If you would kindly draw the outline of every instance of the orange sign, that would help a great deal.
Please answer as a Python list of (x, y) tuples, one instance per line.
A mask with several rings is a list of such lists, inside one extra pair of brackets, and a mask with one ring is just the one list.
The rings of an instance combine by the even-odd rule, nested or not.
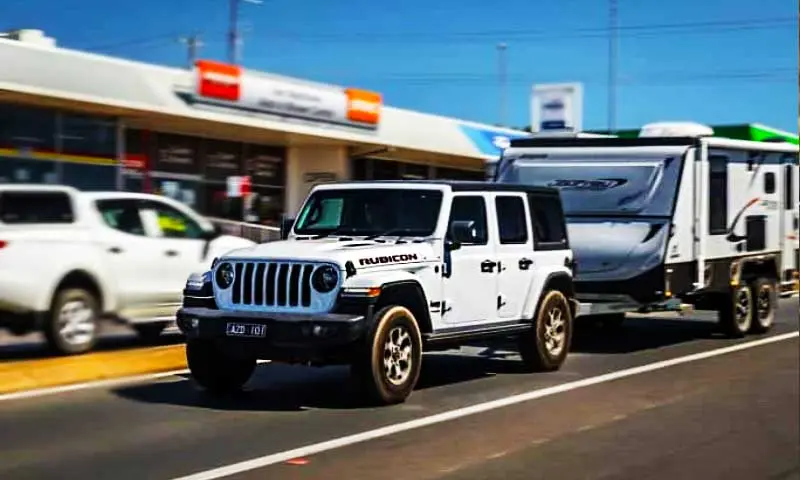
[(382, 103), (382, 97), (379, 93), (358, 89), (350, 88), (345, 90), (347, 98), (347, 119), (354, 122), (364, 123), (372, 125), (378, 125), (380, 118), (380, 114)]
[(198, 76), (198, 93), (200, 96), (222, 100), (235, 102), (239, 100), (241, 92), (241, 79), (242, 75), (241, 68), (237, 66), (206, 60), (200, 60), (195, 63)]

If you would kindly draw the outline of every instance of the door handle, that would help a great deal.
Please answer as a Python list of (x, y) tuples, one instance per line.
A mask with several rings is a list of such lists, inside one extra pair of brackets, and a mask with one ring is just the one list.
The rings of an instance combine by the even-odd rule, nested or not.
[(533, 264), (533, 260), (532, 260), (528, 258), (523, 258), (519, 260), (519, 269), (522, 270), (526, 270)]
[(118, 254), (123, 252), (123, 250), (119, 247), (113, 246), (115, 247), (110, 247), (108, 250), (109, 252), (114, 254)]
[(481, 272), (484, 273), (489, 273), (493, 272), (494, 268), (494, 267), (498, 265), (498, 263), (490, 260), (486, 260), (481, 263)]
[(166, 256), (170, 257), (174, 257), (178, 255), (178, 252), (174, 250), (167, 250), (165, 253)]

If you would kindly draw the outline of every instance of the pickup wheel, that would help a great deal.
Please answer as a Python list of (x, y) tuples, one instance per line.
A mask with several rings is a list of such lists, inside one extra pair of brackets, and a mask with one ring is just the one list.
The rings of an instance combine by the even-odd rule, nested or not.
[(745, 336), (751, 328), (753, 322), (754, 310), (754, 305), (753, 292), (749, 285), (743, 283), (730, 289), (730, 293), (723, 298), (718, 314), (719, 325), (727, 336), (733, 338), (740, 338)]
[(222, 395), (234, 393), (240, 390), (245, 383), (250, 379), (257, 363), (255, 359), (243, 358), (237, 358), (216, 347), (213, 341), (192, 339), (187, 341), (186, 348), (187, 363), (193, 379), (208, 392), (214, 395)]
[(421, 334), (416, 320), (411, 311), (402, 306), (390, 305), (379, 310), (375, 315), (375, 324), (367, 335), (365, 348), (354, 360), (351, 371), (369, 399), (384, 405), (403, 403), (414, 389), (420, 374), (422, 355)]
[(58, 353), (64, 355), (73, 355), (87, 352), (93, 348), (97, 340), (98, 320), (100, 311), (98, 300), (91, 292), (78, 288), (67, 288), (57, 292), (53, 301), (52, 306), (45, 323), (43, 332), (49, 346)]
[(567, 356), (571, 343), (573, 328), (573, 320), (567, 298), (561, 291), (551, 290), (546, 293), (542, 300), (533, 325), (529, 331), (521, 335), (519, 339), (519, 349), (522, 360), (527, 370), (536, 372), (553, 371), (560, 368)]
[(757, 278), (750, 286), (754, 307), (752, 314), (753, 318), (749, 332), (758, 334), (767, 332), (773, 325), (778, 300), (777, 291), (777, 280), (766, 278)]

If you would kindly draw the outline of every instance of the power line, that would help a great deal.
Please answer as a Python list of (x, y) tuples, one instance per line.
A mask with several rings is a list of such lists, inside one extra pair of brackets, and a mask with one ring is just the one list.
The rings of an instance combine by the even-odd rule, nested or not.
[[(271, 41), (319, 41), (342, 44), (351, 43), (366, 44), (391, 43), (396, 42), (404, 44), (429, 43), (484, 43), (488, 38), (499, 37), (524, 43), (551, 42), (555, 40), (607, 38), (611, 28), (579, 28), (564, 30), (554, 34), (545, 30), (504, 30), (443, 33), (437, 32), (396, 33), (378, 32), (355, 32), (311, 33), (271, 30), (267, 36)], [(797, 28), (797, 17), (777, 17), (760, 19), (674, 23), (668, 24), (650, 24), (618, 26), (619, 37), (636, 38), (657, 37), (671, 35), (713, 35), (752, 30), (774, 29), (790, 27)], [(94, 51), (105, 51), (135, 47), (158, 47), (166, 45), (179, 34), (170, 33), (161, 35), (123, 40), (113, 43), (87, 47), (82, 49)]]
[(187, 64), (188, 68), (192, 68), (196, 62), (197, 58), (198, 49), (204, 45), (198, 33), (192, 33), (194, 34), (185, 37), (181, 37), (179, 41), (187, 46)]

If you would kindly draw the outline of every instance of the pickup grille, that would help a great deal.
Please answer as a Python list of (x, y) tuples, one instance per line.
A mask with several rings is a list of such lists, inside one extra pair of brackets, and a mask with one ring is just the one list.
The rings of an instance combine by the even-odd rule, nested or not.
[(309, 264), (257, 261), (259, 262), (234, 262), (235, 277), (232, 289), (231, 301), (235, 305), (240, 305), (292, 307), (307, 307), (311, 305), (311, 275), (314, 269), (314, 265)]

